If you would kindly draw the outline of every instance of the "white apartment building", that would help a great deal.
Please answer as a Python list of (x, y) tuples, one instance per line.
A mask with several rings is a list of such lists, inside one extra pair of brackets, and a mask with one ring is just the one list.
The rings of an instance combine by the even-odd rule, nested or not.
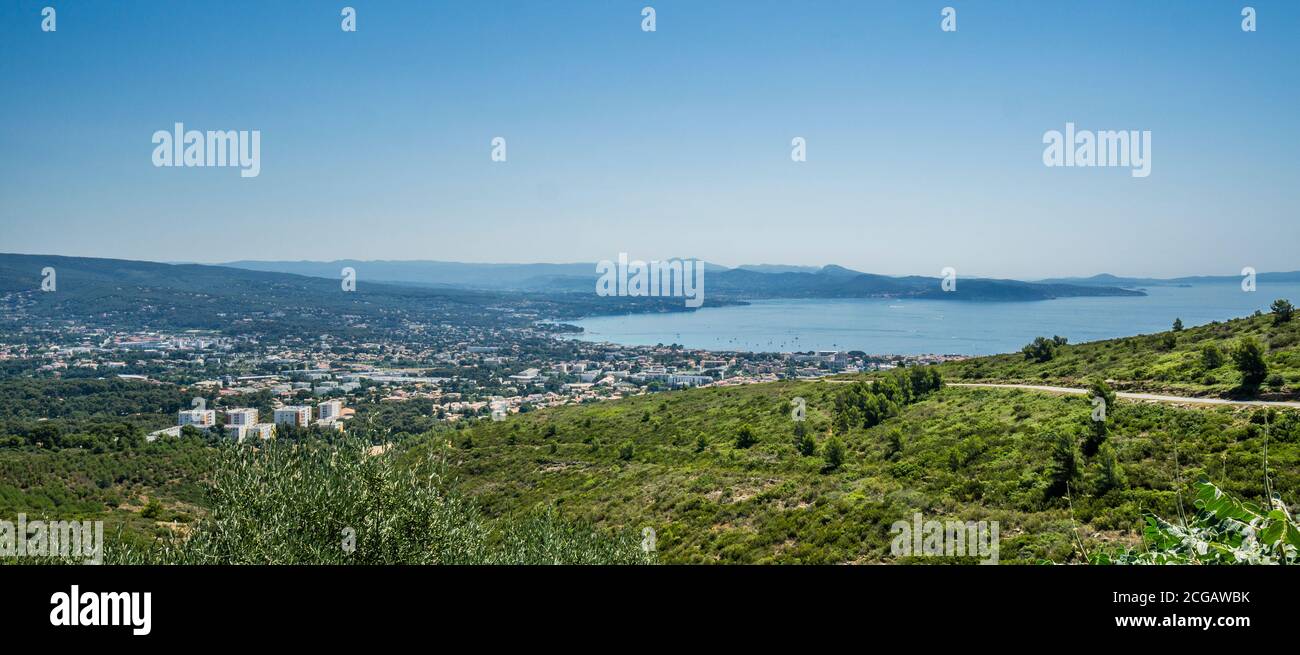
[(253, 408), (236, 408), (226, 410), (226, 424), (229, 426), (252, 426), (258, 422), (258, 410)]
[(275, 423), (258, 423), (249, 427), (247, 434), (250, 436), (254, 436), (262, 440), (271, 439), (274, 435)]
[(685, 374), (675, 374), (670, 376), (669, 381), (671, 385), (686, 386), (697, 386), (709, 384), (715, 381), (712, 377), (703, 375)]
[(309, 406), (286, 406), (274, 410), (274, 423), (277, 425), (285, 424), (304, 427), (310, 424), (312, 417), (312, 408)]
[(520, 382), (531, 382), (536, 380), (539, 376), (540, 371), (536, 368), (528, 368), (516, 374), (509, 376), (509, 379)]
[(342, 409), (342, 401), (338, 400), (323, 401), (317, 405), (318, 411), (318, 418), (322, 421), (334, 420), (340, 417)]
[(190, 410), (182, 410), (178, 412), (178, 426), (193, 425), (200, 428), (212, 427), (215, 423), (215, 410), (201, 410), (194, 409)]
[(344, 422), (334, 419), (322, 419), (316, 421), (315, 425), (323, 430), (326, 429), (334, 430), (340, 432), (344, 432)]

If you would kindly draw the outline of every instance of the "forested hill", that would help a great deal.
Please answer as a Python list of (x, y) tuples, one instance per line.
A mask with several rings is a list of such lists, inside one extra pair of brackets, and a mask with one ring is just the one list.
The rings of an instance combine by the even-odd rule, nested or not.
[(1089, 377), (1108, 379), (1120, 390), (1155, 391), (1188, 396), (1245, 397), (1281, 400), (1300, 399), (1300, 317), (1293, 318), (1289, 299), (1278, 299), (1274, 304), (1278, 311), (1182, 329), (1079, 344), (1056, 344), (1048, 334), (1022, 352), (969, 359), (943, 365), (944, 374), (952, 381), (1051, 384), (1072, 387), (1083, 386)]
[[(251, 318), (257, 325), (241, 325), (245, 333), (257, 328), (273, 329), (272, 322), (295, 329), (321, 332), (358, 324), (397, 324), (404, 320), (435, 321), (461, 326), (492, 326), (509, 320), (524, 325), (539, 317), (564, 319), (600, 313), (623, 313), (637, 311), (684, 311), (681, 299), (641, 298), (603, 298), (590, 294), (547, 294), (406, 286), (374, 282), (358, 270), (355, 292), (344, 291), (339, 273), (333, 279), (217, 266), (42, 255), (0, 254), (0, 292), (8, 303), (33, 317), (53, 320), (72, 319), (108, 325), (160, 328), (230, 328), (234, 321)], [(53, 270), (54, 292), (41, 291), (47, 267)]]
[[(705, 263), (705, 293), (731, 300), (770, 298), (852, 298), (885, 297), (936, 298), (978, 301), (1028, 301), (1081, 296), (1142, 296), (1144, 292), (1114, 285), (1024, 282), (1004, 279), (962, 278), (954, 289), (945, 292), (938, 277), (912, 276), (897, 277), (864, 273), (835, 265), (812, 270), (781, 266), (727, 268)], [(519, 290), (538, 292), (592, 292), (598, 278), (595, 264), (485, 264), (421, 261), (372, 261), (343, 260), (332, 262), (276, 262), (240, 261), (229, 265), (253, 270), (290, 272), (333, 278), (341, 266), (351, 266), (378, 280), (443, 287)]]

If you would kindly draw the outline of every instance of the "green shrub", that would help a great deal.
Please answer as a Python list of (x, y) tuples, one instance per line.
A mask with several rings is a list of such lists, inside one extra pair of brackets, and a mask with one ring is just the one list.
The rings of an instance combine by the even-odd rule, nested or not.
[(747, 425), (741, 427), (737, 434), (735, 442), (736, 448), (745, 449), (750, 448), (758, 442), (758, 438), (752, 428)]
[(1253, 336), (1242, 336), (1233, 352), (1233, 359), (1237, 369), (1242, 374), (1242, 386), (1248, 389), (1255, 389), (1267, 376), (1268, 367), (1264, 360), (1262, 349), (1258, 341)]
[(832, 471), (841, 467), (844, 461), (844, 449), (843, 445), (837, 437), (832, 436), (827, 442), (824, 447), (825, 470)]
[(220, 448), (212, 486), (211, 511), (189, 535), (173, 537), (141, 547), (110, 540), (106, 560), (112, 563), (147, 564), (472, 564), (633, 563), (650, 562), (654, 558), (641, 550), (634, 534), (602, 535), (585, 526), (565, 524), (549, 511), (494, 523), (487, 521), (476, 507), (444, 484), (439, 460), (431, 455), (415, 461), (401, 461), (393, 450), (371, 456), (366, 443), (349, 440), (334, 445), (311, 441), (292, 443), (271, 441), (252, 446), (231, 444)]

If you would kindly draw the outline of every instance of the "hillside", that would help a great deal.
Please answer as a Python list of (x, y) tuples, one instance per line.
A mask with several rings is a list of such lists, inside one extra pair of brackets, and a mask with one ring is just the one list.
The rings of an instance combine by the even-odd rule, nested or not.
[[(1000, 521), (1004, 562), (1079, 561), (1075, 533), (1089, 552), (1114, 552), (1139, 545), (1143, 513), (1176, 517), (1198, 478), (1211, 479), (1230, 494), (1259, 502), (1264, 496), (1263, 460), (1266, 446), (1273, 488), (1292, 501), (1300, 494), (1300, 411), (1280, 409), (1190, 407), (1122, 401), (1109, 408), (1102, 447), (1089, 449), (1092, 407), (1089, 396), (1058, 396), (1028, 390), (946, 387), (918, 401), (886, 410), (883, 422), (842, 421), (846, 397), (859, 381), (879, 375), (690, 390), (520, 415), (504, 422), (479, 424), (455, 435), (451, 448), (454, 475), (490, 512), (504, 516), (546, 505), (607, 528), (655, 528), (664, 562), (891, 562), (889, 525), (919, 512), (932, 517)], [(1298, 321), (1262, 315), (1177, 331), (1054, 348), (1052, 359), (1039, 363), (1020, 354), (978, 358), (935, 367), (949, 381), (988, 380), (1084, 386), (1089, 375), (1112, 378), (1117, 388), (1148, 388), (1192, 394), (1243, 394), (1231, 353), (1245, 338), (1259, 341), (1270, 379), (1281, 375), (1282, 385), (1267, 384), (1260, 396), (1290, 396), (1300, 371)], [(807, 401), (806, 431), (816, 443), (800, 452), (790, 405), (796, 397)], [(828, 469), (825, 451), (832, 434), (844, 445), (844, 465)], [(1217, 366), (1206, 369), (1202, 360), (1209, 345), (1223, 355)], [(756, 444), (744, 448), (738, 439), (747, 426), (756, 437)], [(1077, 467), (1063, 474), (1065, 454)]]
[[(447, 322), (460, 326), (495, 326), (505, 322), (529, 326), (537, 315), (561, 319), (604, 313), (686, 310), (678, 299), (642, 298), (601, 298), (591, 294), (542, 294), (408, 286), (378, 283), (359, 269), (354, 293), (342, 291), (339, 268), (328, 278), (277, 272), (254, 271), (231, 267), (92, 258), (0, 253), (0, 299), (33, 318), (55, 321), (71, 317), (104, 325), (134, 325), (159, 329), (186, 328), (227, 329), (234, 325), (234, 309), (245, 320), (237, 325), (239, 333), (278, 334), (341, 332), (355, 334), (359, 324), (373, 330), (399, 326), (410, 320)], [(55, 268), (56, 292), (40, 292), (43, 268)], [(719, 303), (706, 299), (706, 306)]]
[[(1252, 396), (1276, 400), (1300, 398), (1300, 319), (1279, 322), (1273, 314), (1264, 314), (1174, 331), (1057, 347), (1050, 361), (1038, 361), (1021, 353), (983, 357), (945, 364), (942, 368), (946, 377), (953, 381), (978, 382), (1046, 383), (1075, 387), (1083, 386), (1087, 377), (1096, 376), (1111, 380), (1116, 389), (1169, 392), (1176, 395), (1230, 397)], [(1235, 367), (1232, 354), (1244, 337), (1255, 339), (1260, 345), (1267, 371), (1257, 392), (1242, 388), (1242, 375)]]
[[(1073, 510), (1049, 482), (1059, 435), (1074, 443), (1089, 428), (1089, 400), (998, 389), (943, 388), (874, 427), (838, 431), (846, 452), (842, 467), (827, 471), (823, 455), (834, 418), (835, 398), (853, 385), (825, 380), (683, 391), (531, 413), (438, 437), (424, 449), (448, 449), (449, 474), (492, 515), (508, 516), (546, 506), (607, 529), (655, 528), (663, 562), (891, 562), (889, 525), (920, 511), (928, 517), (1001, 521), (1003, 562), (1076, 561), (1075, 526), (1088, 549), (1116, 549), (1137, 544), (1143, 511), (1176, 516), (1179, 492), (1202, 475), (1241, 497), (1258, 499), (1262, 492), (1261, 454), (1264, 444), (1263, 411), (1190, 409), (1124, 402), (1112, 410), (1109, 442), (1101, 455), (1085, 459), (1073, 478)], [(1270, 423), (1269, 454), (1274, 487), (1292, 499), (1300, 487), (1300, 412), (1279, 412)], [(807, 432), (816, 440), (818, 455), (797, 452), (790, 402), (798, 396), (807, 402)], [(743, 427), (750, 427), (758, 442), (747, 448), (736, 443)]]

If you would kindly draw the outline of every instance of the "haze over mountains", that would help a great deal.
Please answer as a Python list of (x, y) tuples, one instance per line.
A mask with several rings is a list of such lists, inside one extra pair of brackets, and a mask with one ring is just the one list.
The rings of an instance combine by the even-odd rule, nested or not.
[[(239, 261), (223, 265), (174, 264), (93, 258), (0, 254), (0, 290), (35, 289), (43, 265), (57, 266), (61, 281), (92, 281), (95, 292), (109, 292), (121, 302), (132, 303), (132, 287), (151, 290), (168, 289), (190, 294), (267, 293), (269, 298), (289, 290), (335, 289), (344, 266), (356, 269), (359, 287), (389, 295), (417, 297), (420, 289), (455, 294), (475, 292), (594, 296), (578, 314), (599, 313), (603, 305), (616, 305), (619, 311), (633, 311), (643, 299), (627, 298), (612, 304), (609, 298), (594, 300), (595, 264), (489, 264), (428, 261), (376, 261), (342, 260), (326, 262)], [(1140, 287), (1238, 282), (1237, 276), (1199, 276), (1166, 280), (1099, 275), (1088, 278), (1049, 279), (1034, 282), (959, 277), (956, 292), (943, 292), (940, 278), (923, 276), (896, 277), (863, 273), (831, 264), (818, 269), (803, 266), (753, 265), (732, 268), (706, 264), (705, 292), (708, 304), (728, 304), (766, 298), (919, 298), (977, 301), (1027, 301), (1090, 296), (1142, 296)], [(1300, 282), (1300, 272), (1258, 274), (1260, 282)], [(75, 286), (60, 285), (74, 294)]]
[[(1078, 284), (973, 278), (959, 278), (955, 292), (944, 292), (938, 277), (914, 276), (897, 277), (864, 273), (834, 265), (816, 267), (761, 264), (730, 268), (706, 263), (705, 293), (737, 300), (769, 298), (852, 298), (885, 297), (933, 298), (980, 301), (1025, 301), (1084, 296), (1141, 296), (1141, 291), (1099, 284)], [(591, 292), (598, 277), (595, 263), (537, 264), (488, 264), (430, 261), (378, 261), (338, 260), (327, 262), (299, 261), (235, 261), (223, 266), (338, 279), (342, 267), (355, 268), (358, 278), (388, 283), (427, 286), (520, 291)]]
[[(1229, 283), (1240, 283), (1242, 276), (1227, 275), (1215, 276), (1192, 276), (1164, 279), (1158, 278), (1124, 277), (1107, 274), (1099, 274), (1090, 277), (1082, 278), (1055, 278), (1040, 280), (1036, 282), (1047, 284), (1065, 284), (1085, 286), (1117, 286), (1126, 288), (1148, 286), (1176, 286), (1194, 284)], [(1290, 272), (1274, 272), (1258, 273), (1256, 277), (1257, 282), (1290, 283), (1300, 282), (1300, 270)]]

